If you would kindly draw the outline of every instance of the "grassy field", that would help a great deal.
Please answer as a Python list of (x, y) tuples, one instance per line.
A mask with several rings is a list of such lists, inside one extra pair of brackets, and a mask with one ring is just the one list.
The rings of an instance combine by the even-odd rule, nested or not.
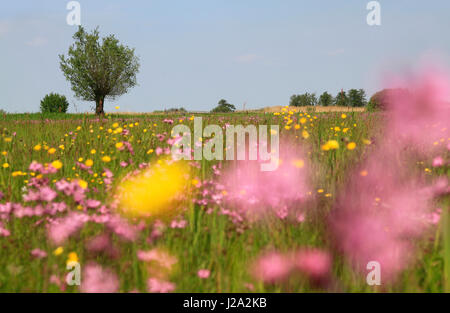
[[(0, 190), (3, 194), (0, 210), (0, 247), (0, 292), (73, 292), (93, 290), (83, 284), (101, 285), (98, 276), (102, 277), (107, 290), (126, 292), (137, 291), (212, 292), (308, 292), (312, 291), (353, 292), (450, 292), (450, 239), (446, 209), (438, 222), (414, 243), (416, 248), (412, 262), (400, 270), (395, 280), (370, 287), (366, 282), (367, 271), (359, 271), (337, 247), (329, 226), (338, 195), (350, 181), (353, 170), (372, 154), (385, 134), (383, 113), (350, 112), (295, 112), (285, 109), (275, 113), (202, 114), (204, 124), (232, 124), (279, 125), (283, 141), (304, 151), (309, 174), (307, 195), (314, 200), (301, 204), (306, 217), (297, 221), (270, 216), (262, 222), (237, 224), (230, 214), (221, 214), (222, 204), (212, 201), (210, 196), (218, 185), (217, 165), (224, 172), (240, 165), (231, 161), (203, 161), (189, 163), (189, 180), (178, 211), (166, 202), (168, 214), (159, 213), (158, 218), (131, 218), (117, 209), (116, 197), (123, 178), (163, 159), (164, 153), (160, 154), (168, 145), (167, 140), (174, 125), (183, 124), (193, 128), (193, 115), (106, 115), (102, 120), (92, 115), (70, 115), (11, 114), (0, 117), (1, 139)], [(268, 282), (255, 273), (255, 261), (269, 252), (285, 253), (312, 248), (320, 249), (330, 257), (331, 263), (326, 283), (319, 283), (309, 274), (291, 275), (284, 281)], [(449, 166), (433, 168), (430, 159), (417, 158), (410, 169), (429, 177), (450, 176)], [(67, 265), (71, 261), (80, 262), (82, 275), (81, 286), (66, 286)], [(76, 199), (55, 185), (62, 180), (79, 185), (84, 199)], [(59, 241), (50, 235), (58, 220), (65, 218), (66, 225), (59, 232), (68, 231), (68, 239), (58, 232)], [(90, 220), (74, 226), (70, 224), (70, 219), (78, 219), (74, 214), (97, 217), (97, 221)], [(435, 207), (448, 208), (449, 196), (436, 199)], [(102, 216), (120, 216), (120, 222), (100, 222)], [(43, 196), (29, 196), (32, 190), (42, 190)], [(325, 145), (331, 140), (339, 145), (330, 149)], [(33, 160), (40, 163), (44, 169), (30, 166)], [(64, 208), (52, 211), (56, 205)], [(55, 170), (46, 172), (49, 166)], [(144, 199), (151, 202), (159, 199)]]

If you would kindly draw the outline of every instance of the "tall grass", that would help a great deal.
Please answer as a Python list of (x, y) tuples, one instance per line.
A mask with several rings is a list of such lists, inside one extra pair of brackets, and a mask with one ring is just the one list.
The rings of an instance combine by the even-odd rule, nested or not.
[[(285, 285), (266, 285), (254, 280), (249, 271), (250, 264), (261, 252), (276, 249), (284, 252), (296, 247), (319, 247), (334, 251), (333, 277), (337, 282), (330, 291), (365, 292), (383, 291), (404, 292), (450, 292), (450, 218), (446, 209), (438, 230), (431, 241), (418, 242), (421, 253), (418, 259), (395, 283), (377, 289), (366, 285), (364, 273), (356, 272), (334, 248), (329, 239), (327, 216), (333, 208), (334, 197), (347, 180), (350, 169), (367, 156), (383, 132), (382, 115), (375, 113), (349, 112), (344, 120), (340, 113), (304, 113), (308, 121), (298, 129), (285, 129), (284, 115), (253, 113), (222, 115), (203, 114), (203, 124), (245, 124), (254, 122), (267, 125), (279, 123), (283, 134), (309, 150), (313, 187), (310, 192), (318, 196), (317, 206), (310, 209), (307, 220), (299, 225), (280, 221), (254, 226), (241, 233), (234, 231), (233, 225), (225, 215), (207, 214), (205, 208), (190, 201), (184, 217), (188, 223), (185, 229), (167, 229), (162, 237), (154, 242), (148, 242), (149, 231), (142, 232), (138, 240), (129, 243), (114, 237), (120, 250), (117, 258), (95, 257), (97, 262), (111, 267), (119, 273), (121, 291), (146, 291), (147, 268), (136, 256), (136, 251), (159, 247), (169, 250), (179, 261), (171, 277), (179, 292), (307, 292), (316, 290), (305, 281), (293, 280)], [(0, 117), (1, 140), (0, 150), (5, 152), (1, 157), (0, 165), (7, 163), (9, 167), (0, 169), (0, 189), (4, 194), (3, 202), (21, 202), (23, 190), (31, 176), (28, 166), (33, 160), (49, 163), (57, 159), (63, 163), (63, 168), (51, 179), (80, 178), (99, 189), (99, 193), (89, 192), (90, 196), (106, 203), (110, 196), (100, 183), (104, 166), (113, 171), (116, 181), (142, 163), (154, 161), (158, 156), (148, 151), (161, 145), (157, 134), (169, 134), (173, 126), (163, 122), (165, 116), (108, 115), (103, 120), (91, 115), (74, 114), (9, 114)], [(89, 225), (77, 236), (64, 245), (64, 253), (58, 256), (52, 254), (56, 247), (47, 240), (45, 221), (37, 225), (40, 218), (35, 217), (27, 219), (12, 218), (5, 224), (11, 232), (10, 237), (0, 237), (0, 292), (60, 292), (60, 288), (50, 280), (52, 275), (62, 279), (66, 273), (66, 257), (69, 252), (77, 252), (82, 266), (91, 257), (84, 247), (84, 243), (103, 231), (101, 226)], [(122, 139), (121, 135), (108, 132), (116, 122), (131, 132), (127, 137), (136, 152), (132, 157), (126, 151), (118, 151), (114, 145)], [(212, 177), (212, 165), (218, 161), (202, 161), (200, 169), (194, 169), (193, 176), (204, 180)], [(93, 160), (92, 175), (79, 169), (75, 164), (80, 158)], [(331, 152), (323, 152), (321, 147), (328, 139), (334, 139), (341, 143), (341, 148)], [(46, 259), (34, 259), (29, 252), (37, 247), (49, 253)], [(192, 127), (190, 116), (171, 116), (175, 124), (182, 122)], [(198, 269), (210, 269), (210, 279), (200, 279), (197, 275)], [(351, 141), (358, 145), (353, 152), (345, 148), (345, 143)], [(131, 157), (134, 164), (122, 168), (119, 161), (128, 161)], [(305, 125), (310, 136), (307, 140), (301, 136)], [(100, 159), (107, 154), (113, 160), (106, 164)], [(77, 292), (79, 288), (67, 286), (66, 292)], [(57, 149), (54, 154), (47, 153), (51, 147)], [(18, 170), (26, 174), (12, 177)], [(448, 207), (448, 199), (440, 205)], [(41, 145), (41, 150), (33, 149), (37, 145)], [(224, 166), (231, 166), (230, 162), (224, 162)], [(443, 174), (449, 175), (448, 169)]]

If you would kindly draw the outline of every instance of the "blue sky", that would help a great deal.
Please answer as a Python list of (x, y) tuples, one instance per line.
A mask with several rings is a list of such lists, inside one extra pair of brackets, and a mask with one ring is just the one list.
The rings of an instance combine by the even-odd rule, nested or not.
[[(288, 104), (290, 96), (295, 93), (328, 91), (335, 94), (341, 89), (364, 88), (370, 95), (382, 87), (380, 78), (385, 71), (400, 71), (417, 65), (424, 56), (438, 57), (444, 66), (450, 66), (450, 43), (448, 39), (450, 27), (450, 0), (381, 0), (382, 26), (368, 26), (366, 22), (368, 0), (144, 0), (80, 0), (82, 25), (91, 30), (98, 25), (103, 35), (114, 33), (124, 44), (135, 48), (141, 60), (141, 69), (138, 78), (139, 85), (114, 102), (106, 102), (106, 111), (114, 111), (114, 106), (119, 105), (122, 111), (148, 112), (173, 107), (184, 107), (191, 110), (210, 110), (223, 97), (240, 109), (246, 101), (248, 109)], [(75, 99), (68, 83), (60, 71), (58, 55), (67, 52), (77, 27), (66, 25), (67, 6), (68, 0), (19, 0), (0, 2), (0, 108), (10, 112), (38, 112), (40, 99), (49, 92), (65, 93), (71, 103), (70, 112), (88, 112), (93, 104)]]

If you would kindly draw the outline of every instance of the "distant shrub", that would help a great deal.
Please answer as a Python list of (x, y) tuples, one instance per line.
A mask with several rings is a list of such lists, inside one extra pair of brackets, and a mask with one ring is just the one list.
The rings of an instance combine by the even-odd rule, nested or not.
[(4, 115), (8, 114), (5, 110), (1, 109), (0, 110), (0, 115)]
[(369, 111), (382, 110), (386, 110), (389, 105), (390, 99), (395, 96), (408, 97), (410, 92), (406, 89), (401, 88), (397, 88), (395, 89), (384, 89), (376, 93), (371, 97), (368, 105), (367, 108)]
[(182, 108), (172, 108), (164, 110), (165, 113), (187, 113), (187, 110), (185, 108), (181, 107)]
[(370, 100), (367, 105), (366, 107), (368, 112), (374, 112), (380, 110), (379, 106), (378, 106), (377, 102)]
[(234, 105), (228, 103), (226, 100), (223, 99), (219, 101), (218, 106), (211, 111), (213, 113), (230, 113), (235, 111), (236, 109)]
[(40, 107), (40, 109), (42, 113), (66, 113), (68, 109), (69, 105), (69, 104), (65, 96), (57, 94), (51, 93), (47, 95), (41, 100)]

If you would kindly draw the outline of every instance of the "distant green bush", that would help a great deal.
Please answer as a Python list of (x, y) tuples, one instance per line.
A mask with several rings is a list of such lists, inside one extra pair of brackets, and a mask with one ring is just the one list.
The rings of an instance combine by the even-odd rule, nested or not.
[(40, 105), (40, 109), (42, 113), (66, 113), (68, 109), (69, 105), (69, 104), (65, 96), (53, 93), (46, 95), (41, 101)]
[(236, 109), (236, 108), (233, 104), (229, 104), (226, 100), (223, 99), (219, 101), (218, 106), (214, 108), (211, 112), (214, 113), (230, 113), (235, 111)]
[(374, 94), (370, 99), (368, 106), (368, 110), (371, 111), (380, 110), (384, 110), (388, 107), (390, 102), (393, 97), (408, 97), (410, 92), (406, 89), (401, 88), (397, 88), (395, 89), (384, 89)]
[(172, 108), (164, 110), (164, 113), (177, 113), (175, 114), (182, 113), (187, 113), (187, 110), (185, 108), (181, 107), (182, 108)]

